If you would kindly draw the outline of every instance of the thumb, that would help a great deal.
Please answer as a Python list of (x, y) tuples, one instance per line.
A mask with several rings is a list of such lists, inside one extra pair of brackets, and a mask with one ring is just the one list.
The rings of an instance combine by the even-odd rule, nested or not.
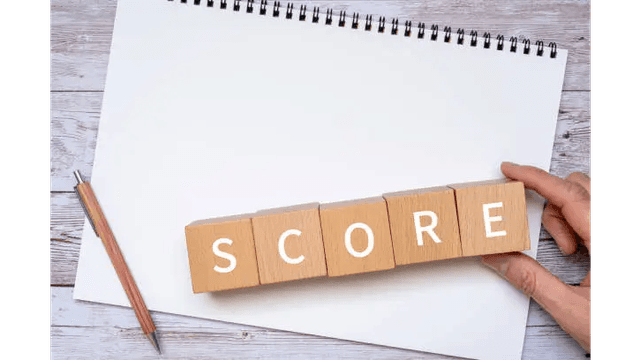
[(531, 297), (556, 319), (563, 316), (563, 301), (573, 294), (570, 290), (569, 286), (553, 275), (536, 261), (530, 257), (521, 253), (506, 253), (482, 256), (482, 262), (489, 267), (493, 269), (506, 279), (516, 288), (521, 291), (526, 295)]
[(497, 271), (513, 285), (527, 295), (533, 297), (535, 301), (555, 319), (557, 323), (581, 345), (585, 350), (590, 351), (590, 288), (572, 288), (558, 279), (533, 259), (521, 253), (507, 253), (482, 256), (482, 262)]

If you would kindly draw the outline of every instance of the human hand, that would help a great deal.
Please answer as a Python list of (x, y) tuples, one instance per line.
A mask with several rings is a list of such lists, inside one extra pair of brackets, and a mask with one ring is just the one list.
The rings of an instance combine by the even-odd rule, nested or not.
[[(531, 297), (556, 320), (560, 327), (575, 339), (586, 351), (590, 353), (590, 270), (579, 286), (567, 285), (530, 257), (519, 252), (482, 256), (482, 262), (495, 270), (526, 295)], [(590, 253), (590, 179), (587, 175), (574, 172), (564, 179), (551, 175), (540, 169), (529, 166), (522, 166), (506, 162), (501, 164), (501, 170), (506, 177), (523, 182), (525, 188), (532, 189), (547, 199), (549, 203), (542, 214), (542, 223), (555, 240), (564, 254), (572, 254), (577, 250), (578, 241), (582, 242)]]

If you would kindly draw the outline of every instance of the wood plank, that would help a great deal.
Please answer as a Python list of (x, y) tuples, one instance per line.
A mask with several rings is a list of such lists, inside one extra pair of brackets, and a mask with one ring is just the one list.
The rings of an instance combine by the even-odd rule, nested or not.
[(75, 283), (75, 277), (78, 261), (84, 221), (85, 216), (78, 199), (75, 193), (51, 193), (50, 204), (50, 278), (51, 284), (58, 285), (70, 285)]
[[(90, 179), (96, 143), (102, 98), (102, 92), (77, 92), (61, 93), (53, 92), (51, 96), (51, 191), (72, 191), (75, 181), (72, 172), (78, 168), (86, 178)], [(591, 140), (590, 121), (590, 92), (563, 92), (560, 105), (551, 165), (551, 173), (560, 176), (565, 177), (575, 170), (590, 173), (590, 144)]]
[(573, 338), (562, 330), (558, 325), (551, 327), (527, 327), (525, 335), (522, 360), (557, 359), (585, 359), (585, 352)]
[(51, 79), (50, 86), (52, 90), (103, 90), (110, 46), (117, 0), (84, 1), (80, 0), (51, 0)]
[[(51, 191), (70, 191), (74, 184), (71, 172), (77, 168), (90, 177), (92, 167), (98, 123), (116, 5), (116, 0), (52, 0), (51, 5), (51, 89), (55, 91), (99, 91), (72, 93), (52, 93), (51, 101)], [(354, 12), (399, 16), (402, 22), (406, 19), (451, 26), (491, 33), (557, 42), (559, 47), (569, 50), (564, 90), (590, 90), (590, 1), (546, 0), (535, 2), (524, 0), (475, 2), (470, 0), (451, 2), (440, 0), (426, 2), (415, 0), (401, 2), (345, 0), (303, 1), (296, 2)], [(167, 358), (209, 358), (213, 357), (268, 358), (402, 358), (452, 359), (448, 357), (212, 321), (154, 312)], [(52, 358), (102, 358), (157, 357), (142, 332), (130, 309), (73, 301), (71, 287), (52, 287)], [(551, 173), (564, 177), (573, 171), (590, 172), (590, 92), (563, 92), (551, 166)], [(51, 284), (74, 284), (84, 216), (74, 193), (51, 193)], [(556, 325), (551, 317), (532, 300), (523, 354), (524, 359), (552, 358), (583, 359), (585, 354), (574, 341)], [(538, 252), (541, 263), (562, 279), (570, 283), (578, 283), (590, 268), (589, 258), (584, 247), (575, 255), (563, 257), (553, 241), (541, 241)], [(543, 229), (541, 236), (547, 240), (550, 236)]]
[[(117, 306), (106, 305), (90, 302), (73, 300), (73, 287), (64, 287), (52, 286), (51, 291), (51, 301), (52, 307), (51, 324), (57, 326), (95, 326), (106, 325), (105, 318), (114, 326), (125, 327), (135, 327), (139, 325), (131, 309)], [(232, 325), (228, 323), (165, 313), (153, 312), (154, 322), (160, 322), (164, 325), (171, 324), (175, 327), (185, 327), (192, 330), (196, 330), (201, 327), (213, 329), (218, 328), (231, 329)], [(527, 326), (557, 326), (556, 321), (534, 301), (531, 301)], [(240, 328), (247, 327), (242, 325), (234, 325)]]
[[(333, 358), (346, 359), (464, 359), (455, 357), (338, 340), (265, 330), (219, 331), (205, 331), (191, 332), (178, 328), (170, 328), (165, 332), (158, 332), (158, 338), (163, 352), (162, 359), (231, 359), (329, 359)], [(136, 359), (158, 359), (157, 355), (146, 338), (138, 328), (98, 327), (65, 327), (51, 326), (51, 353), (53, 359), (74, 359), (131, 358), (134, 353)], [(522, 360), (552, 359), (581, 360), (585, 359), (585, 353), (573, 339), (557, 327), (527, 327)]]
[(79, 170), (86, 179), (90, 179), (95, 151), (102, 100), (102, 93), (84, 92), (80, 93), (51, 93), (51, 120), (50, 161), (51, 191), (73, 191), (76, 182), (72, 171)]
[[(398, 16), (402, 24), (406, 20), (423, 21), (428, 25), (437, 24), (442, 28), (449, 25), (453, 29), (464, 28), (467, 32), (474, 29), (480, 33), (489, 32), (494, 35), (503, 34), (507, 40), (511, 36), (531, 38), (532, 44), (537, 40), (557, 43), (558, 47), (569, 50), (564, 86), (564, 90), (590, 90), (590, 3), (586, 1), (554, 0), (531, 2), (527, 0), (513, 0), (507, 2), (496, 0), (478, 2), (469, 0), (452, 2), (445, 0), (437, 0), (426, 2), (417, 0), (403, 1), (322, 0), (318, 1), (295, 1), (324, 9), (331, 7), (334, 11), (345, 10), (349, 13), (358, 12), (362, 14), (384, 15), (387, 19)], [(106, 73), (116, 7), (116, 0), (83, 1), (79, 0), (52, 0), (51, 5), (51, 89), (56, 91), (71, 90), (103, 90)]]
[[(411, 358), (438, 359), (456, 359), (451, 357), (333, 339), (190, 317), (154, 312), (152, 316), (158, 328), (159, 340), (163, 349), (163, 358), (209, 358), (214, 354), (220, 358), (335, 358), (407, 359)], [(112, 358), (128, 358), (132, 353), (141, 358), (156, 358), (157, 356), (144, 336), (131, 309), (72, 300), (72, 287), (52, 287), (51, 292), (51, 317), (52, 353), (53, 358), (94, 358), (98, 354)], [(560, 353), (559, 359), (584, 359), (584, 353), (572, 339), (558, 327), (556, 323), (536, 305), (531, 305), (530, 318), (525, 338), (524, 359), (553, 357)]]
[[(76, 272), (84, 221), (84, 214), (75, 194), (76, 193), (51, 193), (51, 239), (50, 243), (51, 259), (51, 284), (58, 285), (74, 285)], [(578, 253), (564, 257), (553, 240), (548, 240), (539, 242), (538, 253), (538, 259), (541, 264), (562, 280), (571, 284), (579, 284), (590, 269), (590, 260), (585, 247), (580, 247)]]

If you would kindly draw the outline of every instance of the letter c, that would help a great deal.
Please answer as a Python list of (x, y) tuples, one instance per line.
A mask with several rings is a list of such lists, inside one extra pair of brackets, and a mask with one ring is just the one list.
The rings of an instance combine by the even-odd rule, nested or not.
[(293, 259), (288, 256), (285, 251), (285, 242), (286, 238), (290, 235), (294, 235), (299, 236), (301, 235), (301, 231), (294, 229), (289, 229), (281, 234), (278, 243), (278, 247), (279, 253), (281, 257), (286, 263), (294, 265), (299, 264), (305, 259), (304, 255), (300, 255), (298, 258)]

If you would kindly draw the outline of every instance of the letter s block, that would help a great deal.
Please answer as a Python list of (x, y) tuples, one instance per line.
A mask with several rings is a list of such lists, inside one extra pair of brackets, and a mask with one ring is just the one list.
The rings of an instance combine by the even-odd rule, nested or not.
[(463, 256), (470, 256), (526, 250), (530, 248), (530, 244), (524, 187), (521, 182), (500, 180), (449, 185), (455, 192), (462, 247)]
[(319, 214), (319, 205), (316, 203), (257, 212), (252, 220), (260, 279), (260, 284), (267, 284), (323, 276), (327, 275), (325, 258)]
[(193, 292), (198, 293), (225, 290), (248, 287), (259, 285), (259, 279), (251, 221), (249, 214), (215, 219), (197, 221), (186, 226), (185, 230), (191, 275)]
[(391, 269), (395, 267), (386, 203), (382, 197), (327, 204), (320, 205), (320, 214), (327, 265), (328, 275), (332, 277), (367, 272)]
[(383, 196), (387, 203), (396, 265), (404, 265), (460, 257), (462, 253), (454, 192), (450, 187), (436, 187), (385, 194)]

